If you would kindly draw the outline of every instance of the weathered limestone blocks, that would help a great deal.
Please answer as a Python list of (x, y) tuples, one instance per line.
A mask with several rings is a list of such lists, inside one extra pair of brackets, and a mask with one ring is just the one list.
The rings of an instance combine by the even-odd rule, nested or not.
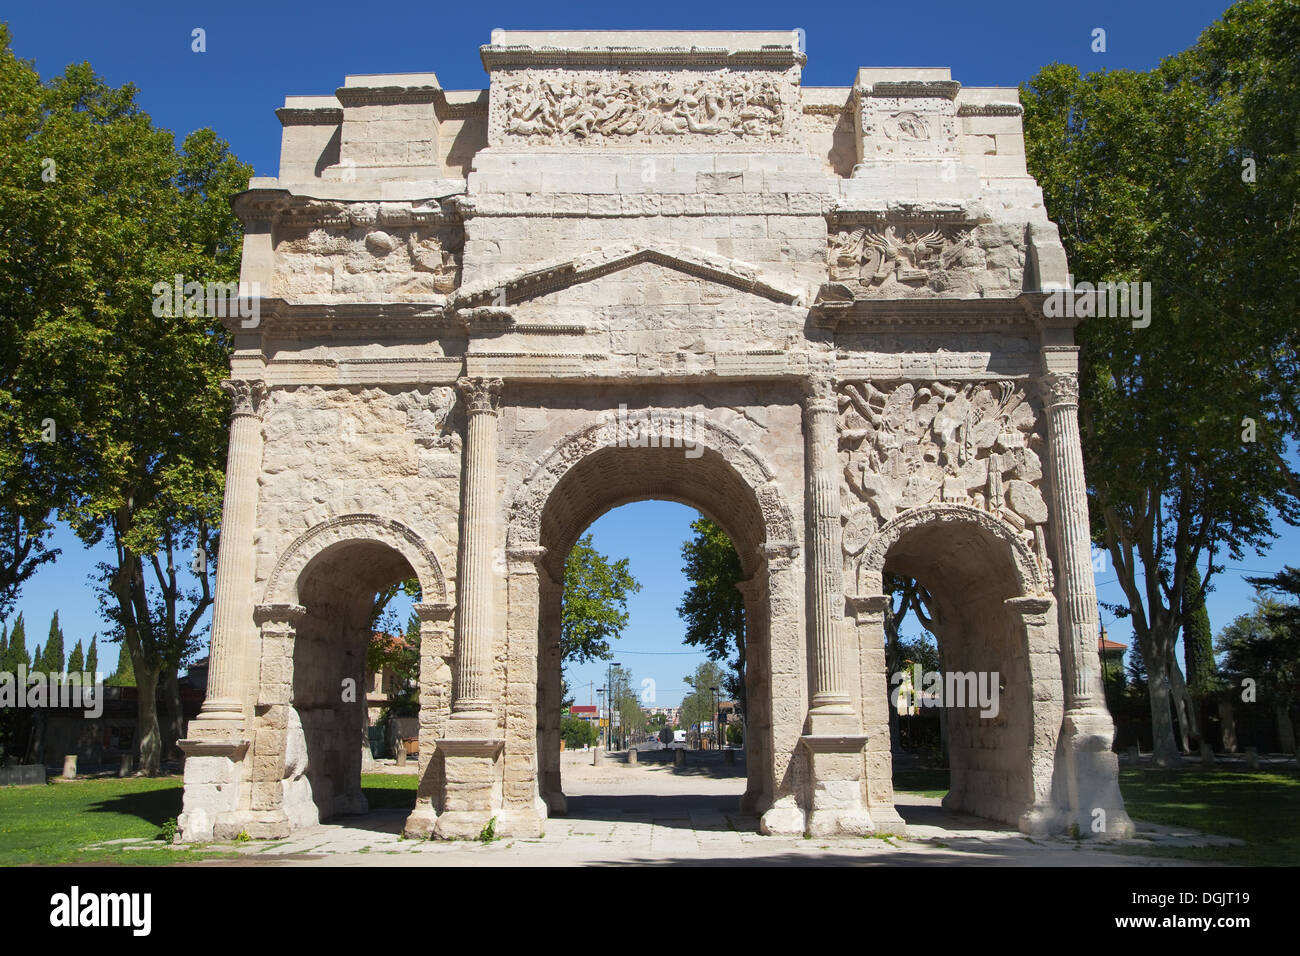
[(247, 228), (241, 279), (259, 283), (263, 319), (252, 329), (231, 322), (234, 409), (208, 702), (188, 741), (182, 839), (278, 836), (365, 806), (360, 787), (363, 706), (345, 688), (361, 684), (375, 593), (412, 577), (420, 584), (419, 786), (405, 834), (422, 839), (534, 834), (565, 805), (559, 762), (560, 604), (565, 555), (597, 514), (628, 501), (661, 497), (694, 505), (724, 526), (743, 562), (747, 641), (747, 809), (764, 832), (825, 836), (904, 831), (893, 802), (886, 665), (887, 573), (927, 580), (945, 669), (998, 674), (998, 713), (948, 712), (954, 806), (1051, 833), (1105, 809), (1110, 836), (1126, 832), (1087, 640), (1090, 575), (1082, 563), (1077, 423), (1050, 384), (1068, 371), (1071, 328), (1043, 322), (1039, 293), (1069, 278), (1058, 234), (1026, 169), (1016, 92), (962, 87), (944, 70), (862, 69), (845, 88), (804, 88), (796, 33), (498, 32), (481, 52), (489, 89), (446, 92), (432, 73), (350, 77), (333, 94), (285, 101), (280, 177), (255, 179), (235, 205)]

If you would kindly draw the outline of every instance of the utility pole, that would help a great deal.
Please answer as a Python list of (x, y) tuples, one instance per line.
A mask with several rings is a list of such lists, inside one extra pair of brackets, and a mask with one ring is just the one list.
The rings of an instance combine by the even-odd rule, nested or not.
[(717, 750), (719, 746), (717, 728), (718, 728), (716, 699), (718, 687), (711, 687), (712, 711), (712, 717), (711, 721), (713, 738), (715, 743), (714, 749)]

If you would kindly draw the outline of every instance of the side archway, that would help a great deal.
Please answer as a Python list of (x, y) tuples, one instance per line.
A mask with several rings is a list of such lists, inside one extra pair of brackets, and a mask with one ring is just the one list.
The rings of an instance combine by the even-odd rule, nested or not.
[(289, 605), (299, 603), (299, 591), (304, 570), (319, 556), (348, 543), (371, 543), (387, 546), (404, 558), (419, 580), (424, 602), (442, 604), (448, 603), (447, 586), (441, 563), (423, 539), (407, 526), (395, 520), (374, 514), (354, 513), (329, 519), (316, 525), (296, 538), (284, 551), (268, 578), (262, 603), (270, 605)]
[(1055, 599), (1050, 573), (1018, 530), (979, 508), (955, 503), (939, 503), (908, 511), (882, 526), (863, 547), (856, 567), (858, 591), (849, 601), (856, 620), (863, 711), (867, 735), (883, 744), (868, 750), (866, 772), (870, 804), (892, 802), (889, 709), (897, 705), (889, 693), (898, 683), (885, 672), (884, 615), (890, 599), (882, 583), (886, 572), (913, 578), (933, 596), (929, 629), (938, 640), (942, 668), (935, 698), (928, 676), (913, 704), (939, 706), (946, 730), (951, 783), (944, 807), (1008, 823), (1036, 832), (1051, 826), (1059, 815), (1059, 801), (1053, 791), (1056, 743), (1062, 722), (1064, 696)]

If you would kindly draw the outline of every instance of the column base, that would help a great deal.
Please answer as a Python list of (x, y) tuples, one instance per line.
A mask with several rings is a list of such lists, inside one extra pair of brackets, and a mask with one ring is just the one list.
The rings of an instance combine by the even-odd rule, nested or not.
[(909, 836), (907, 824), (893, 805), (880, 804), (882, 805), (868, 805), (868, 810), (877, 835), (888, 835), (904, 837)]
[(499, 758), (504, 746), (504, 739), (489, 737), (447, 737), (438, 742), (445, 759), (446, 793), (443, 810), (437, 817), (433, 832), (435, 839), (454, 840), (478, 840), (490, 821), (497, 817), (497, 830), (503, 822), (502, 793)]
[(804, 811), (798, 807), (793, 796), (787, 796), (776, 801), (762, 816), (760, 820), (759, 832), (764, 835), (789, 836), (804, 836), (807, 821)]
[(177, 819), (176, 843), (201, 843), (216, 840), (216, 824), (222, 817), (235, 811), (238, 807), (243, 779), (242, 762), (250, 742), (237, 736), (225, 736), (217, 738), (194, 738), (177, 741), (185, 756), (183, 808)]
[(417, 807), (408, 817), (403, 828), (403, 835), (406, 840), (425, 840), (432, 839), (438, 818), (437, 812), (431, 807)]
[(1132, 837), (1136, 829), (1125, 809), (1118, 783), (1118, 757), (1110, 750), (1113, 739), (1113, 722), (1108, 712), (1100, 708), (1067, 712), (1063, 722), (1062, 736), (1064, 741), (1069, 805), (1066, 827), (1077, 835), (1104, 840), (1120, 840)]
[(812, 788), (811, 809), (807, 819), (807, 835), (817, 837), (842, 836), (864, 836), (876, 831), (862, 798), (862, 752), (868, 739), (864, 734), (807, 734), (800, 738), (800, 743), (808, 752)]
[(529, 839), (537, 839), (543, 834), (546, 817), (544, 813), (535, 808), (520, 807), (505, 810), (498, 816), (494, 834), (500, 838)]
[(214, 821), (214, 838), (218, 841), (235, 841), (246, 835), (248, 839), (261, 840), (275, 840), (287, 838), (293, 829), (287, 814), (281, 810), (272, 811), (237, 811), (219, 815)]
[(1068, 814), (1060, 808), (1052, 805), (1039, 805), (1031, 808), (1023, 813), (1018, 822), (1018, 829), (1021, 833), (1032, 836), (1047, 836), (1058, 835), (1068, 828), (1067, 820)]

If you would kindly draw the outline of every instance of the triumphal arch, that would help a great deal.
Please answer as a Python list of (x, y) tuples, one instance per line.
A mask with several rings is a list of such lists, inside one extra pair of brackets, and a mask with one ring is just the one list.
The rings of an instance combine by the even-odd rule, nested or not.
[(566, 805), (559, 765), (560, 585), (566, 553), (594, 518), (625, 502), (658, 497), (692, 505), (724, 527), (742, 559), (748, 647), (747, 786), (742, 802), (764, 833), (826, 835), (902, 831), (893, 799), (885, 655), (886, 573), (913, 576), (931, 591), (944, 669), (997, 681), (998, 707), (950, 709), (951, 807), (1038, 832), (1128, 835), (1098, 665), (1096, 606), (1078, 425), (1074, 320), (1047, 318), (1044, 296), (1069, 284), (1064, 252), (1027, 165), (1016, 91), (962, 86), (944, 69), (859, 69), (850, 87), (804, 87), (804, 54), (794, 33), (496, 32), (481, 52), (488, 89), (445, 91), (433, 73), (351, 76), (332, 94), (286, 99), (279, 176), (254, 179), (235, 204), (246, 230), (241, 277), (256, 297), (256, 317), (231, 319), (233, 404), (207, 700), (188, 732), (182, 839), (277, 838), (331, 816), (364, 810), (360, 773), (364, 702), (345, 692), (362, 677), (373, 594), (399, 580), (418, 579), (421, 644), (419, 790), (408, 836), (473, 837), (494, 817), (497, 834), (536, 835)]

